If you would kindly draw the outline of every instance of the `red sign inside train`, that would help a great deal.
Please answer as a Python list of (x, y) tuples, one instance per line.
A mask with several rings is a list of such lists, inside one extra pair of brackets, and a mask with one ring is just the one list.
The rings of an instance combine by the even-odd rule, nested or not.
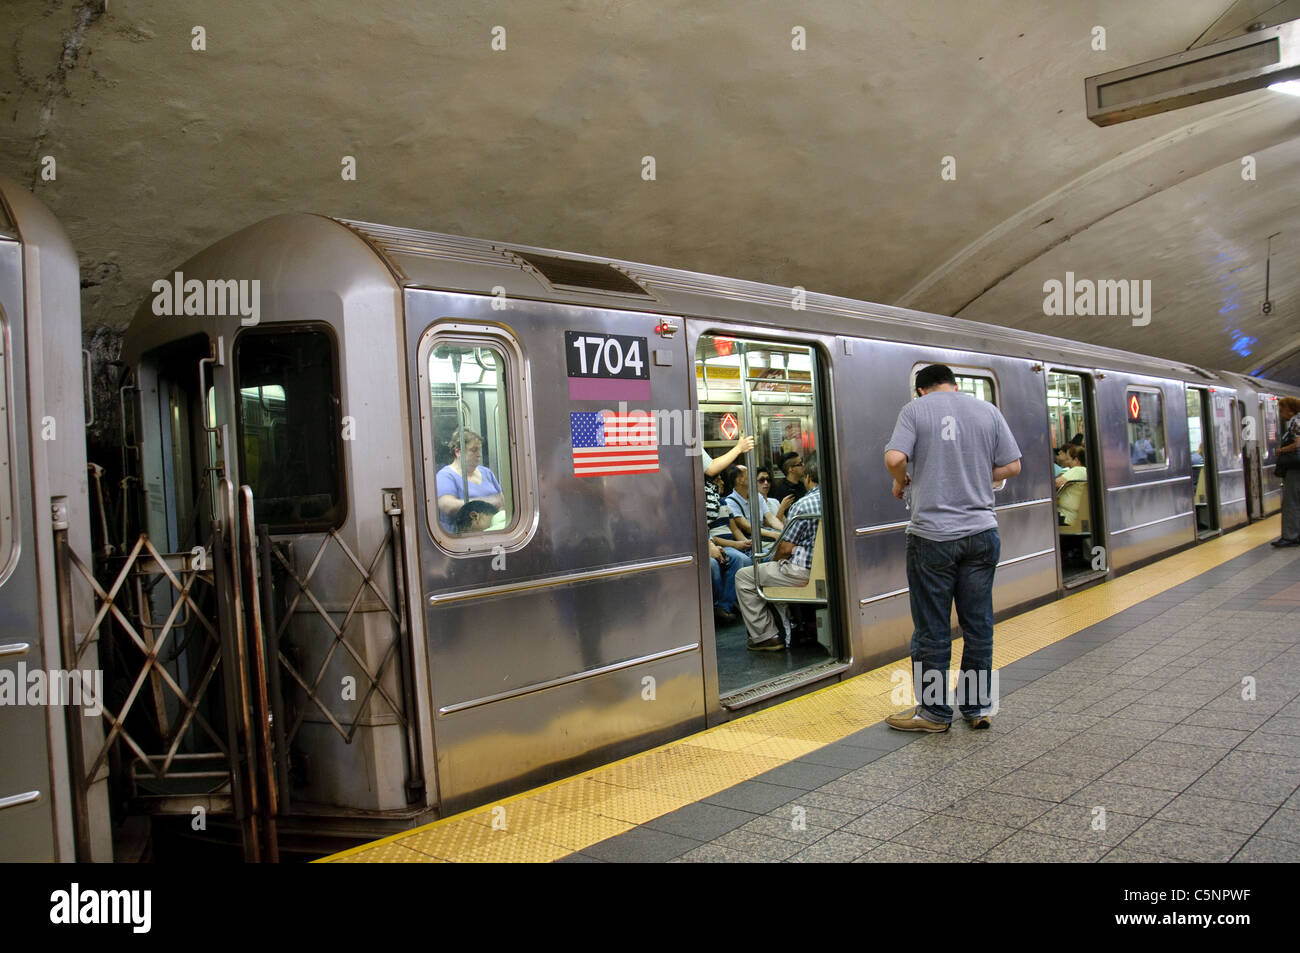
[(1133, 420), (1139, 419), (1140, 405), (1136, 395), (1132, 395), (1130, 398), (1129, 405), (1130, 415)]
[(729, 440), (733, 440), (739, 431), (739, 427), (736, 417), (731, 413), (726, 413), (721, 423), (721, 429), (724, 436)]

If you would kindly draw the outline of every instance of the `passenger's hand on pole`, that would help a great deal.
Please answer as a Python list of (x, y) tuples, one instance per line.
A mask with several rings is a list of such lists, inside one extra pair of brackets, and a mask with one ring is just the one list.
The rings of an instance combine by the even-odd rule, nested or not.
[(735, 447), (739, 455), (750, 452), (755, 447), (755, 441), (753, 437), (742, 434), (737, 441)]

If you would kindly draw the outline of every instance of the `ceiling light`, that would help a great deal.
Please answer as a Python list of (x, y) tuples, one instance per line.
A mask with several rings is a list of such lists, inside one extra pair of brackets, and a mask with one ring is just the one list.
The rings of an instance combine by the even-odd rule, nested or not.
[(1292, 80), (1269, 85), (1269, 89), (1300, 97), (1300, 80)]
[(1300, 77), (1300, 20), (1295, 20), (1180, 53), (1086, 78), (1087, 118), (1101, 127), (1272, 86), (1290, 85)]

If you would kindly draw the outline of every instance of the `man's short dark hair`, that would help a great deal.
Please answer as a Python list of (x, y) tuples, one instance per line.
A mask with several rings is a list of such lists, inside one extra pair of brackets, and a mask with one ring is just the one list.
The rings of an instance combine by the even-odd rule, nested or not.
[(924, 368), (917, 373), (915, 386), (918, 391), (927, 390), (941, 384), (947, 384), (956, 385), (956, 381), (953, 371), (947, 365), (933, 364)]
[(780, 469), (785, 472), (788, 461), (794, 458), (801, 458), (801, 454), (796, 451), (789, 451), (782, 453), (779, 459)]
[(480, 513), (490, 518), (496, 515), (498, 508), (485, 500), (477, 499), (469, 501), (463, 505), (457, 513), (454, 522), (456, 533), (464, 533), (470, 530), (473, 514)]

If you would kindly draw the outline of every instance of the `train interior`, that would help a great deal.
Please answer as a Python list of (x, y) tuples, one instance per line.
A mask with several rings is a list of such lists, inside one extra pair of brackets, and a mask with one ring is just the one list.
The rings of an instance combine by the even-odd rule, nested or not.
[(1106, 573), (1104, 554), (1104, 530), (1101, 525), (1100, 479), (1091, 478), (1101, 473), (1097, 442), (1095, 438), (1093, 381), (1089, 374), (1052, 368), (1047, 375), (1047, 401), (1053, 460), (1053, 489), (1057, 519), (1058, 553), (1062, 583), (1067, 589), (1103, 577)]
[[(782, 541), (800, 520), (791, 520), (789, 509), (806, 491), (798, 484), (809, 468), (817, 468), (824, 502), (834, 498), (829, 468), (818, 467), (823, 424), (816, 354), (811, 347), (752, 340), (713, 334), (699, 337), (695, 365), (704, 450), (714, 459), (727, 453), (741, 435), (753, 435), (755, 448), (714, 479), (723, 515), (710, 530), (711, 541), (726, 554), (726, 563), (736, 559), (742, 564), (770, 562)], [(749, 651), (753, 639), (729, 589), (725, 568), (716, 577), (714, 612), (719, 694), (724, 705), (803, 677), (839, 657), (835, 638), (832, 559), (835, 553), (822, 524), (817, 526), (811, 570), (806, 586), (759, 587), (775, 633), (785, 632), (786, 651)], [(753, 514), (767, 510), (756, 533)]]

